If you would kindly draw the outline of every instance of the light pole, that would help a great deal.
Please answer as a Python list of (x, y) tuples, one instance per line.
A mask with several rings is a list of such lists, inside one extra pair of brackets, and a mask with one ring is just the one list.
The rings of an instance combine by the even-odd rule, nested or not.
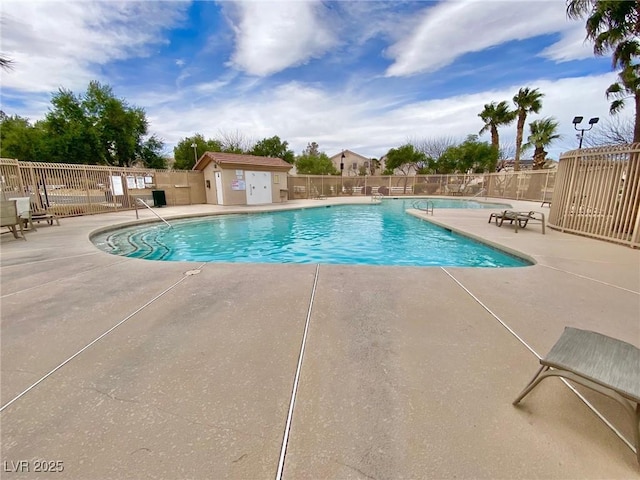
[(598, 117), (594, 117), (589, 120), (589, 128), (584, 129), (578, 128), (578, 124), (582, 123), (583, 117), (581, 116), (575, 116), (572, 122), (574, 126), (575, 130), (580, 132), (578, 136), (579, 140), (579, 149), (581, 149), (584, 135), (584, 132), (591, 130), (596, 123), (598, 123), (599, 119)]
[(196, 162), (197, 164), (198, 159), (197, 154), (197, 145), (196, 143), (192, 143), (191, 146), (194, 150), (194, 155), (195, 161), (194, 166)]
[(340, 194), (342, 195), (343, 194), (344, 186), (343, 174), (344, 170), (344, 163), (346, 156), (345, 158), (344, 150), (342, 151), (340, 167), (341, 173), (341, 190)]

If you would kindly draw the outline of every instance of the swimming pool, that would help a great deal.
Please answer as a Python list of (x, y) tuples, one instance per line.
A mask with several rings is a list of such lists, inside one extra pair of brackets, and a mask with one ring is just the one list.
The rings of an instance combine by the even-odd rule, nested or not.
[(92, 241), (101, 249), (113, 254), (150, 260), (224, 262), (356, 264), (363, 265), (507, 267), (528, 266), (530, 262), (407, 214), (405, 210), (412, 207), (412, 199), (386, 200), (377, 205), (342, 205), (259, 213), (221, 215), (171, 221), (172, 229), (161, 223), (138, 225), (100, 233), (92, 237)]

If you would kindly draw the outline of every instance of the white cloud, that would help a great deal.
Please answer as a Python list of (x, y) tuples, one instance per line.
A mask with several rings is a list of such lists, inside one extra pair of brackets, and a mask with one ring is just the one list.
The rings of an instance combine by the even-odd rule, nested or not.
[(116, 60), (150, 55), (150, 46), (164, 42), (161, 34), (163, 29), (175, 24), (184, 16), (185, 3), (171, 4), (163, 2), (109, 2), (93, 1), (71, 2), (29, 1), (2, 1), (2, 53), (14, 60), (16, 69), (2, 76), (3, 88), (15, 88), (23, 91), (40, 92), (50, 92), (63, 85), (72, 90), (86, 87), (89, 80), (98, 78), (100, 70), (96, 66)]
[[(330, 155), (347, 148), (370, 157), (380, 157), (390, 149), (401, 145), (409, 139), (437, 137), (451, 137), (462, 139), (469, 134), (477, 134), (483, 126), (478, 114), (486, 103), (505, 99), (509, 101), (522, 85), (435, 100), (420, 101), (392, 107), (398, 98), (390, 96), (372, 96), (366, 92), (332, 91), (307, 86), (297, 82), (289, 82), (266, 92), (235, 97), (222, 101), (218, 99), (199, 102), (197, 106), (180, 107), (186, 103), (180, 99), (168, 105), (147, 108), (153, 129), (171, 145), (197, 132), (214, 139), (220, 131), (241, 131), (247, 138), (259, 139), (279, 134), (299, 154), (310, 141), (318, 142), (321, 149)], [(608, 105), (604, 92), (609, 84), (616, 79), (614, 73), (601, 75), (556, 80), (533, 80), (527, 84), (544, 92), (542, 112), (528, 118), (527, 123), (539, 117), (554, 116), (560, 123), (560, 132), (565, 138), (549, 149), (551, 156), (557, 158), (559, 153), (576, 147), (575, 136), (571, 120), (575, 115), (607, 117)], [(515, 137), (515, 124), (499, 130), (503, 143), (513, 142)], [(184, 92), (185, 98), (191, 96), (191, 92)], [(480, 139), (490, 141), (487, 134)]]
[(322, 4), (315, 2), (263, 2), (241, 1), (234, 4), (233, 27), (235, 32), (236, 48), (230, 62), (233, 67), (251, 75), (266, 76), (283, 70), (289, 67), (303, 64), (313, 58), (319, 58), (336, 44), (336, 40), (327, 27), (323, 23), (321, 16)]
[(560, 63), (561, 62), (590, 58), (594, 56), (593, 49), (593, 42), (586, 40), (586, 32), (584, 22), (573, 22), (568, 29), (563, 32), (561, 40), (543, 50), (540, 55), (541, 56)]
[[(483, 127), (478, 115), (486, 102), (510, 100), (521, 86), (537, 87), (545, 94), (541, 116), (556, 116), (565, 139), (550, 150), (552, 156), (576, 146), (572, 120), (574, 115), (607, 117), (608, 105), (603, 91), (615, 80), (615, 73), (545, 81), (544, 76), (567, 76), (552, 64), (533, 79), (498, 90), (477, 92), (473, 81), (460, 83), (459, 95), (435, 100), (418, 100), (425, 93), (416, 88), (418, 79), (371, 77), (383, 70), (377, 56), (369, 66), (363, 57), (352, 63), (352, 52), (371, 55), (370, 47), (401, 34), (402, 38), (386, 51), (396, 59), (386, 74), (396, 77), (439, 68), (467, 52), (488, 49), (507, 41), (555, 32), (561, 39), (539, 54), (558, 62), (587, 57), (581, 28), (566, 20), (562, 2), (448, 2), (436, 4), (419, 16), (388, 4), (372, 4), (373, 13), (367, 17), (367, 2), (329, 7), (318, 3), (294, 2), (278, 3), (257, 2), (221, 5), (223, 10), (235, 9), (235, 43), (225, 35), (225, 44), (216, 46), (217, 55), (226, 47), (236, 48), (232, 58), (235, 68), (221, 71), (202, 64), (203, 54), (185, 59), (183, 49), (167, 58), (187, 60), (176, 83), (145, 80), (120, 87), (117, 95), (146, 110), (151, 131), (166, 141), (169, 149), (182, 138), (198, 133), (214, 139), (221, 131), (239, 131), (253, 140), (278, 135), (298, 153), (312, 140), (330, 155), (347, 148), (375, 158), (411, 139), (447, 136), (461, 139)], [(41, 118), (49, 105), (48, 93), (61, 85), (72, 90), (84, 89), (90, 79), (100, 79), (98, 65), (133, 56), (144, 62), (149, 49), (164, 42), (164, 29), (178, 22), (187, 5), (158, 2), (85, 2), (81, 3), (3, 2), (2, 51), (17, 61), (14, 71), (2, 72), (3, 102), (17, 107), (7, 114), (18, 114), (34, 120)], [(343, 62), (351, 75), (341, 82), (307, 84), (289, 79), (278, 83), (267, 75), (324, 55), (338, 42), (329, 29), (335, 27), (341, 34), (340, 46), (320, 61)], [(515, 126), (502, 129), (501, 138), (508, 143), (515, 137)], [(514, 58), (511, 65), (520, 73), (528, 58)], [(328, 20), (331, 15), (347, 19), (345, 24)], [(470, 68), (492, 68), (490, 60)], [(105, 81), (109, 82), (120, 74), (116, 68)], [(594, 64), (585, 62), (585, 70)]]
[(575, 36), (576, 23), (567, 20), (563, 2), (555, 1), (488, 1), (466, 0), (439, 3), (435, 6), (425, 8), (418, 21), (411, 19), (406, 27), (409, 32), (406, 36), (387, 49), (386, 54), (395, 60), (385, 73), (389, 76), (406, 76), (424, 72), (433, 72), (454, 62), (456, 58), (471, 52), (478, 52), (514, 40), (522, 40), (541, 35), (569, 31), (570, 35), (563, 37), (562, 41), (547, 51), (546, 56), (555, 59), (584, 58), (584, 51), (575, 45), (582, 44), (582, 38), (578, 41)]

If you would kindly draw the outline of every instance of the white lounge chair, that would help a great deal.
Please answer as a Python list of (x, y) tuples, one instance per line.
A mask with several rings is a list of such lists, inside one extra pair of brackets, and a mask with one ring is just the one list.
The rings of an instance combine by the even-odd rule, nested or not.
[(31, 214), (31, 201), (30, 197), (18, 197), (14, 199), (16, 202), (17, 213), (21, 220), (22, 220), (25, 227), (28, 226), (30, 230), (35, 230), (32, 219)]

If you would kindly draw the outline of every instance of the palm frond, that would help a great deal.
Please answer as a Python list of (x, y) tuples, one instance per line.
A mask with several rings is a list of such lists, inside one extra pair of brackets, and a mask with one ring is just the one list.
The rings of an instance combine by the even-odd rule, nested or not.
[(616, 114), (620, 112), (623, 108), (625, 104), (625, 99), (618, 99), (611, 102), (609, 112), (610, 110), (610, 114)]
[(14, 68), (14, 61), (11, 59), (2, 55), (0, 55), (0, 68), (7, 70), (10, 70)]

